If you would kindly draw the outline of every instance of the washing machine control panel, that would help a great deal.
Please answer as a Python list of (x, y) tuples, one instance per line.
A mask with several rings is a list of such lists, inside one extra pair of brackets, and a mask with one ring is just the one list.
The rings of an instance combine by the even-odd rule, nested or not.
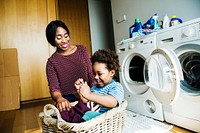
[(135, 49), (133, 48), (135, 47), (134, 43), (129, 43), (125, 44), (117, 46), (117, 50), (116, 50), (118, 54), (126, 52), (129, 50)]
[(164, 47), (173, 46), (174, 44), (178, 44), (184, 42), (191, 41), (199, 39), (200, 35), (200, 22), (194, 22), (196, 21), (188, 23), (187, 22), (173, 27), (170, 27), (171, 30), (164, 30), (160, 32), (158, 32), (157, 36), (157, 40), (156, 45), (157, 43), (157, 48)]
[(190, 27), (192, 28), (185, 28), (187, 29), (183, 30), (182, 35), (186, 37), (190, 37), (195, 36), (196, 32), (196, 31), (195, 27)]
[(116, 48), (117, 53), (119, 54), (127, 52), (129, 50), (134, 48), (134, 46), (135, 38), (128, 38), (130, 39), (123, 40), (117, 43)]
[(199, 25), (197, 22), (196, 24), (190, 25), (182, 28), (181, 33), (181, 41), (180, 39), (181, 43), (183, 41), (194, 40), (198, 38)]
[(154, 47), (153, 48), (157, 47), (156, 46), (156, 34), (151, 34), (153, 35), (147, 35), (143, 37), (137, 39), (135, 42), (134, 48), (141, 49), (145, 49)]
[(130, 43), (128, 47), (129, 49), (133, 49), (135, 45), (132, 43)]

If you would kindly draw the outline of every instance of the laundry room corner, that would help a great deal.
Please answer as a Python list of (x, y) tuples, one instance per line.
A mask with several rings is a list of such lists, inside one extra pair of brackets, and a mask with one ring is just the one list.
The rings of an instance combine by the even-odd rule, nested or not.
[[(113, 25), (114, 30), (115, 46), (116, 53), (118, 54), (120, 64), (119, 81), (125, 89), (125, 98), (128, 103), (127, 110), (135, 114), (131, 118), (140, 115), (161, 123), (173, 126), (171, 129), (167, 126), (168, 132), (181, 132), (185, 133), (200, 132), (200, 82), (200, 13), (200, 0), (195, 0), (191, 1), (185, 0), (178, 0), (174, 1), (170, 0), (156, 1), (152, 1), (128, 0), (124, 1), (116, 0), (111, 0)], [(143, 122), (143, 125), (137, 124), (138, 128), (134, 127), (134, 133), (143, 129), (147, 122)], [(149, 127), (145, 132), (151, 131)]]

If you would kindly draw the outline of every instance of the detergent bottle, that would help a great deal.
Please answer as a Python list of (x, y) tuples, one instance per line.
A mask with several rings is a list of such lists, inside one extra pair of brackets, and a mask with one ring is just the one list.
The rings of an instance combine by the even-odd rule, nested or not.
[(129, 30), (129, 35), (131, 39), (132, 37), (140, 35), (142, 29), (142, 25), (140, 19), (138, 18), (135, 19), (135, 24), (130, 27)]
[(171, 16), (170, 26), (172, 26), (176, 25), (183, 22), (182, 21), (181, 19), (176, 17), (177, 16)]
[(163, 29), (164, 29), (168, 28), (170, 25), (170, 21), (168, 15), (167, 17), (167, 13), (164, 17), (163, 22), (163, 27), (162, 25)]
[(158, 16), (156, 12), (152, 17), (153, 21), (154, 19), (153, 23), (154, 21), (153, 28), (155, 30), (156, 30), (160, 29), (160, 26), (158, 24)]
[(144, 24), (142, 28), (145, 29), (153, 29), (157, 28), (158, 24), (158, 16), (156, 12), (154, 15), (150, 17), (148, 21)]

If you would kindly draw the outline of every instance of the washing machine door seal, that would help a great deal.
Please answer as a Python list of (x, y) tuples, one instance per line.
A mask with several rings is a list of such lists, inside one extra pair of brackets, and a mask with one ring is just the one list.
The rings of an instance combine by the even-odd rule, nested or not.
[[(123, 82), (124, 82), (125, 88), (126, 89), (132, 94), (137, 95), (141, 95), (145, 93), (149, 88), (144, 82), (143, 69), (146, 58), (142, 55), (138, 53), (132, 53), (128, 55), (126, 56), (128, 57), (124, 58), (124, 62), (122, 64), (121, 71), (122, 71), (121, 75), (120, 75)], [(150, 56), (150, 53), (149, 54)]]
[(178, 97), (180, 90), (180, 81), (184, 79), (183, 78), (181, 66), (179, 61), (176, 55), (173, 51), (170, 51), (165, 49), (159, 48), (161, 49), (157, 49), (152, 52), (150, 57), (145, 61), (144, 68), (144, 80), (147, 86), (149, 86), (154, 94), (154, 95), (161, 104), (166, 105), (173, 104), (173, 103)]

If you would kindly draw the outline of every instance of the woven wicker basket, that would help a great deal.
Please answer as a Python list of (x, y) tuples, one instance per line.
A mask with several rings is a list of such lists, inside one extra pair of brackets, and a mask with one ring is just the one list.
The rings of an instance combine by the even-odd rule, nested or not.
[[(42, 128), (42, 132), (45, 133), (121, 133), (123, 132), (124, 124), (124, 118), (125, 110), (127, 105), (127, 101), (125, 99), (122, 104), (118, 107), (112, 109), (88, 121), (80, 123), (71, 123), (67, 122), (62, 119), (58, 110), (54, 105), (50, 104), (45, 105), (44, 108), (44, 112), (40, 112), (39, 115), (40, 121), (41, 119)], [(53, 116), (57, 116), (58, 119), (53, 118)]]

